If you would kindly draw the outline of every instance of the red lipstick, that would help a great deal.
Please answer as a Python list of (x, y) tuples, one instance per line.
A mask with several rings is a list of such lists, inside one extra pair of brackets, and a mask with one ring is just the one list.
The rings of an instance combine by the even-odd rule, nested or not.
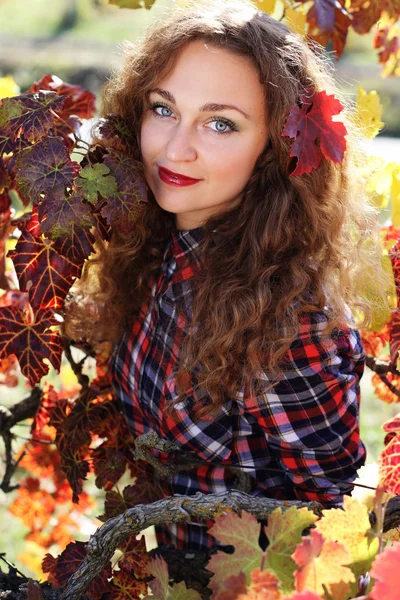
[(178, 173), (175, 173), (163, 167), (158, 167), (158, 171), (160, 179), (165, 183), (175, 186), (187, 186), (192, 185), (202, 180), (200, 179), (194, 179)]

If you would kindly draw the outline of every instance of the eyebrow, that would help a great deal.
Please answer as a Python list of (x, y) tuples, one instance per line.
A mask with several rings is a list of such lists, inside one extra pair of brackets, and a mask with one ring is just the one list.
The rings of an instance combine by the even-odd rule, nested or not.
[[(244, 111), (235, 105), (210, 102), (202, 105), (199, 109), (202, 112), (210, 112), (228, 110), (235, 110), (241, 113), (246, 119), (251, 120), (251, 117)], [(158, 94), (171, 103), (176, 104), (175, 96), (166, 90), (159, 88), (153, 88), (147, 92), (147, 97), (152, 93), (156, 93)]]

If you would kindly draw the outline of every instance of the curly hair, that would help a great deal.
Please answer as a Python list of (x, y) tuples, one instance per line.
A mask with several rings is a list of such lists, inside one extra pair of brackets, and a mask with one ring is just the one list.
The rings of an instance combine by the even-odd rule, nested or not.
[[(322, 311), (329, 305), (327, 334), (350, 325), (348, 306), (355, 313), (360, 327), (369, 325), (374, 310), (387, 306), (388, 281), (381, 266), (377, 211), (369, 204), (363, 189), (364, 182), (359, 173), (361, 161), (360, 138), (349, 101), (341, 97), (345, 109), (340, 116), (347, 129), (347, 147), (343, 163), (339, 165), (322, 157), (319, 168), (301, 176), (289, 176), (294, 167), (290, 151), (291, 140), (281, 135), (286, 118), (305, 90), (326, 91), (339, 97), (327, 54), (320, 46), (307, 42), (246, 0), (228, 0), (216, 3), (205, 0), (185, 9), (173, 8), (165, 19), (152, 25), (138, 45), (126, 43), (123, 67), (110, 78), (103, 91), (102, 115), (118, 114), (129, 122), (134, 140), (136, 156), (140, 162), (140, 130), (146, 95), (156, 82), (170, 72), (180, 51), (191, 41), (203, 40), (251, 60), (265, 89), (268, 123), (268, 143), (257, 160), (239, 205), (208, 220), (204, 225), (204, 236), (199, 251), (206, 259), (193, 279), (193, 300), (191, 325), (181, 348), (183, 358), (176, 373), (180, 402), (196, 372), (196, 387), (206, 390), (212, 401), (211, 410), (216, 409), (246, 381), (255, 394), (260, 371), (268, 371), (272, 382), (277, 381), (284, 365), (285, 354), (298, 334), (302, 316), (307, 312)], [(115, 343), (135, 317), (142, 301), (150, 295), (149, 282), (161, 266), (165, 244), (174, 228), (174, 215), (161, 209), (149, 189), (149, 202), (128, 239), (115, 229), (109, 242), (97, 242), (98, 252), (86, 263), (83, 277), (77, 288), (96, 305), (97, 319), (88, 313), (82, 324), (86, 339), (103, 337)], [(363, 294), (366, 272), (377, 282), (374, 293)], [(75, 302), (71, 311), (85, 311), (84, 305)], [(216, 228), (218, 232), (217, 244), (213, 232)]]

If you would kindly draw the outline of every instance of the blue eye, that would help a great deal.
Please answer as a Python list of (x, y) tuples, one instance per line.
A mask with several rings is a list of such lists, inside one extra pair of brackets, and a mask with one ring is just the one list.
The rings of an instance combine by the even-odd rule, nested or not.
[[(166, 105), (161, 103), (154, 103), (150, 105), (150, 110), (152, 110), (157, 116), (162, 117), (167, 117), (171, 116), (172, 112), (170, 108)], [(156, 110), (157, 108), (161, 108), (161, 113)], [(168, 111), (169, 113), (170, 114), (165, 114), (164, 111)]]
[(216, 125), (216, 129), (212, 129), (217, 133), (229, 133), (233, 130), (235, 130), (233, 127), (233, 123), (228, 121), (223, 120), (219, 118), (215, 118), (211, 123)]

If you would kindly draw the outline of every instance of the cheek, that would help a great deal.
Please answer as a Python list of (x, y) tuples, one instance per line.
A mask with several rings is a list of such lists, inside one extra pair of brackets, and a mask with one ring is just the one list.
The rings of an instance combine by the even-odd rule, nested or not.
[(225, 147), (224, 150), (215, 154), (209, 163), (215, 176), (219, 178), (223, 184), (243, 185), (248, 181), (259, 153), (254, 153), (254, 144), (242, 144), (238, 146), (232, 144)]

